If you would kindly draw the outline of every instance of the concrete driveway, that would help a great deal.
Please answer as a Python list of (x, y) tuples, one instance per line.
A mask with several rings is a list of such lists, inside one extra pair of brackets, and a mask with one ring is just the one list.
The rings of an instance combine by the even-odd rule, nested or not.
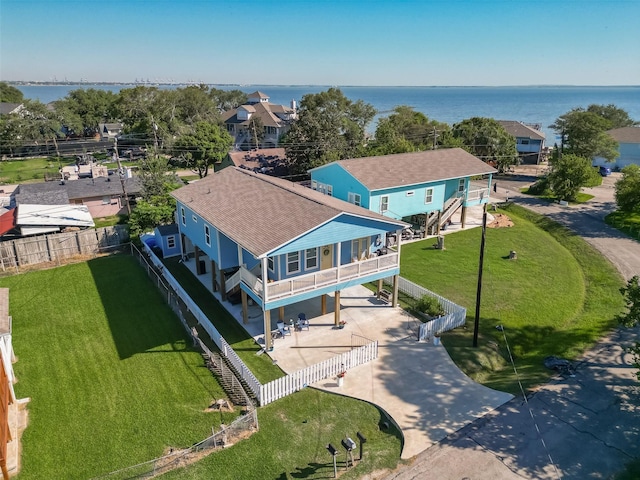
[(383, 408), (401, 429), (404, 439), (401, 458), (409, 459), (437, 442), (511, 399), (512, 395), (490, 389), (472, 381), (457, 368), (443, 346), (417, 342), (415, 319), (402, 310), (380, 302), (363, 285), (343, 290), (341, 298), (341, 319), (347, 322), (344, 329), (332, 329), (333, 314), (312, 318), (310, 331), (297, 332), (275, 341), (274, 351), (268, 353), (285, 372), (292, 372), (337, 355), (351, 348), (352, 342), (360, 342), (363, 336), (379, 342), (379, 359), (350, 370), (345, 374), (344, 385), (339, 387), (333, 378), (312, 385), (320, 389), (365, 400)]
[[(580, 359), (574, 377), (559, 377), (544, 385), (526, 399), (518, 397), (419, 455), (413, 463), (389, 476), (386, 480), (433, 479), (506, 480), (527, 478), (546, 479), (605, 479), (623, 469), (626, 463), (640, 456), (640, 389), (630, 357), (624, 350), (640, 338), (640, 328), (630, 329), (618, 329), (602, 339)], [(563, 207), (517, 193), (536, 178), (525, 175), (517, 175), (507, 179), (498, 179), (498, 192), (491, 197), (505, 198), (507, 194), (517, 203), (545, 215), (573, 229), (611, 261), (626, 279), (640, 272), (640, 243), (632, 240), (603, 223), (604, 216), (615, 209), (613, 194), (614, 176), (605, 178), (602, 186), (589, 190), (596, 197), (585, 205)]]

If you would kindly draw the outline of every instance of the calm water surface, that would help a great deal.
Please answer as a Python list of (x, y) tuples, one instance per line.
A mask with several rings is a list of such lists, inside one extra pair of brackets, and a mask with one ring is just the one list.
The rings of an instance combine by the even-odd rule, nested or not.
[[(586, 107), (591, 104), (613, 104), (627, 111), (634, 120), (640, 121), (640, 86), (610, 87), (569, 87), (565, 86), (509, 87), (368, 87), (346, 86), (338, 88), (351, 100), (362, 100), (373, 105), (380, 113), (377, 118), (388, 115), (393, 108), (400, 105), (407, 105), (435, 120), (452, 124), (474, 116), (494, 118), (500, 120), (513, 120), (541, 124), (549, 145), (555, 141), (555, 133), (548, 127), (559, 116), (576, 107)], [(218, 86), (214, 88), (227, 90), (236, 89), (249, 93), (259, 90), (270, 96), (272, 103), (289, 105), (292, 100), (300, 101), (305, 94), (327, 91), (328, 86), (276, 86), (272, 85)], [(80, 88), (96, 88), (117, 92), (123, 88), (130, 88), (134, 85), (69, 85), (39, 86), (17, 86), (27, 98), (40, 100), (45, 103), (65, 97), (69, 91)], [(176, 87), (170, 86), (160, 86), (167, 89)], [(375, 129), (375, 123), (370, 129)]]

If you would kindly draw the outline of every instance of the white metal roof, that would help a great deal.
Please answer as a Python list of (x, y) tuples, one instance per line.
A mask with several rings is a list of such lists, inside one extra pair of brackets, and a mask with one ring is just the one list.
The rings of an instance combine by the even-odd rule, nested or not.
[(70, 226), (85, 227), (91, 227), (95, 226), (94, 222), (87, 206), (81, 205), (34, 205), (24, 204), (17, 207), (17, 217), (16, 224), (20, 227), (26, 226), (39, 227), (66, 227)]

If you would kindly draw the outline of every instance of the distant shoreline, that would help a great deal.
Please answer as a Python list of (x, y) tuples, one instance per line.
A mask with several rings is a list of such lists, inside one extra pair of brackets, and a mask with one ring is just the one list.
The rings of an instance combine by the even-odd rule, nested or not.
[(187, 82), (183, 83), (155, 82), (64, 82), (38, 81), (17, 81), (1, 80), (12, 86), (106, 86), (169, 86), (180, 87), (204, 85), (211, 87), (234, 87), (243, 88), (255, 86), (268, 87), (299, 87), (372, 88), (638, 88), (640, 85), (568, 85), (564, 84), (558, 85), (551, 84), (529, 85), (311, 85), (301, 84), (297, 85), (285, 84), (244, 84), (222, 83), (207, 83)]

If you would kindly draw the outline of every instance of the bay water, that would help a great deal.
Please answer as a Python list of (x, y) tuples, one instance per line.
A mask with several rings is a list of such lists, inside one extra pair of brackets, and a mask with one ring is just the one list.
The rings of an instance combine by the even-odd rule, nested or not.
[[(552, 146), (557, 140), (556, 133), (549, 127), (559, 116), (577, 107), (585, 108), (592, 104), (614, 105), (628, 112), (633, 120), (640, 121), (640, 86), (524, 86), (502, 87), (389, 87), (364, 86), (339, 86), (346, 97), (353, 101), (361, 100), (372, 105), (379, 112), (369, 129), (374, 132), (377, 119), (389, 115), (396, 106), (405, 105), (437, 121), (453, 124), (472, 117), (486, 117), (498, 120), (513, 120), (541, 125), (546, 137), (546, 144)], [(269, 96), (272, 103), (290, 106), (292, 100), (300, 102), (304, 95), (326, 91), (330, 86), (242, 85), (210, 85), (215, 88), (225, 90), (238, 89), (249, 94), (258, 90)], [(46, 103), (63, 98), (72, 90), (82, 88), (94, 88), (117, 92), (124, 88), (131, 88), (135, 85), (78, 84), (74, 85), (15, 85), (26, 97)], [(162, 85), (158, 88), (168, 89), (180, 87), (177, 85)]]

